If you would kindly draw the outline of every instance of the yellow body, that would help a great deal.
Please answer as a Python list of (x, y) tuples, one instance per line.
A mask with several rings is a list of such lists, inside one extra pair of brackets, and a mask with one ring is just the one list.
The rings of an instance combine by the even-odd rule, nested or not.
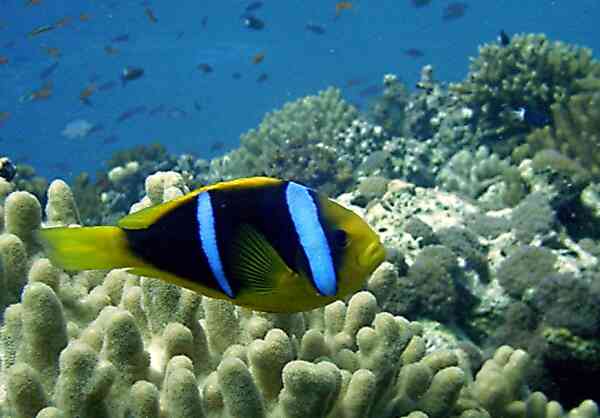
[(70, 228), (63, 227), (42, 229), (40, 233), (52, 262), (68, 270), (127, 268), (131, 273), (149, 277), (155, 277), (210, 297), (228, 300), (235, 304), (257, 310), (271, 312), (299, 312), (322, 306), (353, 293), (360, 289), (368, 277), (384, 258), (384, 250), (376, 234), (359, 216), (328, 199), (321, 198), (322, 215), (326, 222), (346, 232), (347, 240), (338, 268), (337, 294), (330, 297), (320, 295), (303, 272), (296, 272), (286, 265), (275, 249), (258, 234), (249, 240), (250, 245), (241, 246), (237, 263), (259, 260), (257, 266), (263, 274), (264, 280), (244, 283), (233, 299), (219, 291), (204, 285), (200, 281), (179, 277), (167, 271), (159, 269), (134, 254), (129, 245), (125, 231), (147, 228), (171, 210), (187, 202), (200, 193), (219, 188), (249, 188), (281, 183), (282, 180), (259, 177), (224, 182), (198, 189), (179, 198), (124, 217), (117, 226)]

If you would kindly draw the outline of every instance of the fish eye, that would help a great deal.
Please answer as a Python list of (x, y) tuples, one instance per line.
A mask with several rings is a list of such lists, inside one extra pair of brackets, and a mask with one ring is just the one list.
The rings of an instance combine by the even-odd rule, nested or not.
[(339, 248), (343, 248), (347, 247), (349, 243), (348, 234), (342, 229), (338, 229), (334, 231), (333, 236), (333, 241), (336, 247)]

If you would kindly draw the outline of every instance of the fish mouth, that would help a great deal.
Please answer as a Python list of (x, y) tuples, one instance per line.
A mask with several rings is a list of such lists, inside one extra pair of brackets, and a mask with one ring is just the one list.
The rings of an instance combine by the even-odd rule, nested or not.
[(364, 268), (369, 268), (371, 272), (385, 260), (385, 249), (381, 243), (377, 239), (377, 241), (370, 244), (367, 247), (359, 256), (357, 261), (359, 265)]

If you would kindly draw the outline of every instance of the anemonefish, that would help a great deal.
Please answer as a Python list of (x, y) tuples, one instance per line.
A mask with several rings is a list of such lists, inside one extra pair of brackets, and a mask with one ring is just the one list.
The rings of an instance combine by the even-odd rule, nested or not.
[(174, 200), (133, 213), (121, 219), (117, 226), (71, 227), (44, 228), (40, 231), (41, 238), (53, 263), (67, 270), (126, 268), (132, 273), (161, 279), (209, 297), (228, 300), (235, 304), (264, 312), (299, 312), (319, 307), (356, 292), (385, 257), (385, 251), (376, 233), (356, 214), (309, 188), (295, 182), (263, 177), (252, 177), (223, 182), (201, 188)]

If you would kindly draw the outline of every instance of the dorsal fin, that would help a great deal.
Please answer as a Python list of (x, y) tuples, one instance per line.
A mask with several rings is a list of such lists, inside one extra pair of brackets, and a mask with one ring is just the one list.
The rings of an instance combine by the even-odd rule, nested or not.
[(137, 212), (127, 215), (118, 221), (118, 226), (124, 229), (134, 230), (147, 228), (154, 223), (161, 217), (175, 208), (188, 202), (200, 193), (211, 190), (222, 189), (250, 188), (276, 184), (282, 182), (281, 180), (267, 177), (252, 177), (248, 178), (242, 178), (218, 183), (197, 189), (185, 195), (170, 201), (143, 209)]
[(164, 215), (175, 208), (184, 204), (195, 197), (198, 194), (203, 191), (203, 189), (199, 189), (185, 195), (170, 201), (161, 204), (155, 205), (127, 215), (119, 220), (118, 226), (124, 229), (132, 230), (143, 229), (148, 227), (153, 224)]

